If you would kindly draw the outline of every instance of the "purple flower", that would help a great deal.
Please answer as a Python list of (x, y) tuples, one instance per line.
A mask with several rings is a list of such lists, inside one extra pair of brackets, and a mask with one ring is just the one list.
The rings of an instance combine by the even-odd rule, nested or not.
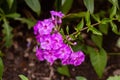
[(68, 59), (72, 52), (71, 48), (66, 44), (62, 44), (64, 45), (60, 48), (58, 50), (56, 54), (57, 55), (59, 59), (64, 60)]
[(37, 47), (36, 52), (36, 57), (39, 59), (37, 60), (43, 61), (44, 59), (44, 57), (43, 50)]
[(52, 22), (52, 20), (50, 19), (46, 19), (43, 21), (38, 21), (34, 27), (34, 34), (37, 35), (37, 34), (42, 35), (50, 34), (52, 31), (52, 30), (55, 26)]
[(69, 59), (70, 55), (69, 54), (69, 57), (65, 59), (62, 59), (61, 61), (63, 65), (69, 65), (70, 63), (70, 57)]
[(49, 63), (50, 61), (51, 66), (57, 58), (56, 55), (55, 57), (56, 51), (54, 50), (44, 50), (44, 57)]
[(50, 11), (52, 18), (54, 24), (56, 25), (57, 23), (60, 24), (62, 23), (62, 17), (65, 15), (61, 12), (53, 11)]
[[(65, 15), (61, 13), (63, 12), (61, 12), (51, 11), (50, 14), (51, 12), (51, 17), (53, 18), (45, 19), (42, 21), (38, 21), (34, 27), (34, 33), (38, 42), (40, 45), (39, 49), (38, 46), (36, 50), (36, 55), (39, 61), (40, 59), (40, 61), (47, 60), (49, 63), (50, 61), (51, 66), (53, 64), (55, 60), (60, 59), (63, 65), (71, 64), (76, 66), (81, 64), (84, 60), (85, 56), (84, 55), (81, 51), (75, 52), (73, 52), (71, 48), (66, 44), (64, 43), (62, 35), (57, 31), (57, 28), (53, 28), (61, 25), (58, 25), (62, 23), (62, 17)], [(73, 40), (69, 37), (68, 35), (68, 39), (71, 40)], [(74, 42), (73, 45), (75, 45), (78, 43)]]
[(79, 65), (84, 61), (85, 57), (85, 56), (82, 51), (77, 51), (79, 52), (75, 52), (71, 54), (70, 58), (70, 62), (68, 63), (75, 65), (73, 66), (78, 66)]
[(61, 18), (65, 15), (60, 11), (61, 12), (54, 11), (50, 11), (51, 15), (51, 16), (55, 16)]
[(34, 25), (33, 29), (34, 27), (34, 33), (35, 35), (39, 34), (38, 31), (39, 33), (39, 28), (42, 26), (41, 21), (39, 21)]
[(39, 33), (42, 34), (49, 34), (53, 31), (51, 30), (56, 26), (52, 23), (51, 19), (44, 19), (46, 20), (42, 21), (42, 27), (39, 29)]
[(58, 49), (62, 46), (63, 42), (63, 40), (62, 35), (58, 32), (54, 32), (56, 33), (52, 34), (52, 37), (53, 41), (52, 39), (53, 49)]
[(37, 59), (41, 61), (46, 60), (49, 62), (50, 62), (51, 66), (57, 58), (55, 55), (56, 51), (55, 53), (55, 50), (45, 50), (38, 48), (40, 49), (36, 49), (36, 57), (39, 58)]
[(52, 39), (51, 35), (46, 35), (42, 36), (40, 43), (40, 45), (42, 49), (51, 50), (53, 46), (52, 43)]

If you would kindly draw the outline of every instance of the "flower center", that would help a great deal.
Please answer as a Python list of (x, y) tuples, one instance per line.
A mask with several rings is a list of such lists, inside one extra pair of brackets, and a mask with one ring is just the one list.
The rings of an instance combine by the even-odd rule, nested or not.
[(49, 40), (46, 40), (46, 43), (49, 44)]
[(47, 29), (47, 26), (45, 24), (44, 29)]
[(65, 50), (60, 51), (63, 53), (65, 53)]

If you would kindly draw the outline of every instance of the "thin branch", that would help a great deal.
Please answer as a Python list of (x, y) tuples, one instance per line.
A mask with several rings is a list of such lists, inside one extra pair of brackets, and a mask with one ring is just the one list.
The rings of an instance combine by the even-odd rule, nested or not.
[[(79, 31), (77, 32), (71, 33), (74, 35), (78, 33), (87, 29), (89, 28), (87, 26), (85, 27)], [(92, 24), (92, 26), (95, 26), (100, 24), (100, 22), (98, 23)]]
[[(88, 26), (85, 27), (79, 31), (78, 32), (74, 32), (73, 35), (77, 34), (78, 33), (87, 29), (88, 29)], [(102, 22), (100, 22), (92, 24), (93, 27), (100, 24)], [(113, 19), (112, 20), (112, 21), (119, 20), (115, 18)]]
[(50, 68), (49, 80), (52, 80), (52, 78), (54, 74), (54, 70), (53, 66), (50, 65), (49, 69)]
[(108, 53), (108, 55), (112, 56), (115, 55), (113, 56), (119, 55), (120, 57), (120, 53)]

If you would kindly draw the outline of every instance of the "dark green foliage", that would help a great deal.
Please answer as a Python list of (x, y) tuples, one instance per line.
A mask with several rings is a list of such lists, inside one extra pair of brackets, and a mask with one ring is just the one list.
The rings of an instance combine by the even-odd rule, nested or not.
[(68, 13), (72, 5), (73, 1), (74, 0), (62, 0), (62, 9), (61, 9), (64, 14)]
[(86, 7), (89, 12), (92, 13), (94, 12), (94, 0), (83, 0)]
[(2, 80), (2, 77), (4, 69), (3, 61), (2, 60), (0, 56), (0, 80)]
[[(25, 18), (22, 18), (20, 13), (17, 13), (16, 10), (17, 5), (16, 0), (1, 0), (0, 3), (1, 3), (0, 6), (1, 6), (0, 11), (0, 21), (3, 22), (2, 26), (3, 28), (2, 32), (3, 34), (4, 47), (5, 45), (8, 49), (12, 44), (12, 39), (14, 35), (12, 33), (13, 28), (12, 27), (10, 24), (10, 20), (18, 20), (22, 22), (27, 24), (29, 29), (32, 28), (36, 21), (35, 19), (33, 22), (33, 20)], [(30, 8), (39, 15), (41, 10), (40, 6), (40, 2), (38, 0), (32, 1), (34, 0), (30, 1), (32, 0), (29, 0), (25, 1)], [(3, 5), (3, 4), (7, 4), (8, 5)]]
[(120, 80), (120, 76), (114, 75), (116, 76), (112, 76), (108, 77), (108, 79), (106, 80)]
[(107, 55), (106, 51), (102, 48), (101, 48), (98, 50), (95, 49), (91, 47), (87, 47), (88, 52), (90, 56), (90, 58), (92, 65), (94, 68), (94, 69), (98, 75), (100, 79), (101, 77), (102, 79), (102, 77), (104, 70), (105, 67), (107, 62)]
[(6, 19), (4, 19), (4, 24), (2, 25), (3, 27), (3, 31), (2, 31), (4, 35), (4, 39), (2, 39), (6, 42), (5, 43), (4, 45), (7, 47), (10, 47), (12, 44), (12, 40), (13, 36), (12, 32), (12, 28), (8, 23)]
[(82, 76), (78, 76), (77, 75), (76, 80), (88, 80), (84, 77)]
[(27, 80), (29, 79), (25, 76), (21, 74), (20, 76), (19, 74), (20, 79), (23, 80)]
[(41, 8), (39, 0), (25, 0), (26, 4), (35, 12), (36, 12), (39, 17), (41, 10)]
[[(76, 32), (75, 31), (72, 35), (71, 33), (70, 36), (74, 36), (74, 40), (76, 40), (78, 42), (77, 45), (71, 47), (75, 51), (81, 50), (85, 52), (87, 54), (89, 54), (91, 63), (94, 68), (94, 69), (99, 77), (100, 78), (102, 78), (102, 75), (104, 71), (104, 69), (107, 63), (107, 53), (103, 48), (103, 37), (104, 35), (108, 35), (108, 32), (110, 28), (116, 35), (120, 35), (120, 29), (117, 27), (119, 27), (116, 22), (120, 22), (120, 10), (118, 2), (118, 0), (110, 0), (106, 2), (112, 5), (111, 7), (110, 5), (108, 10), (100, 10), (100, 12), (93, 13), (95, 12), (93, 11), (97, 8), (95, 7), (94, 6), (94, 0), (83, 0), (83, 3), (87, 9), (87, 11), (85, 12), (81, 11), (77, 13), (71, 13), (67, 15), (62, 19), (67, 20), (79, 20), (77, 19), (81, 20), (75, 28)], [(81, 35), (82, 31), (84, 31), (87, 30), (87, 32), (93, 32), (89, 35), (91, 36), (91, 40), (95, 43), (95, 46), (96, 48), (91, 47), (84, 44), (84, 41), (81, 36), (81, 39), (80, 39), (77, 37)], [(103, 2), (105, 1), (100, 1)], [(95, 3), (98, 4), (100, 3)]]
[(68, 77), (70, 77), (70, 75), (69, 70), (67, 66), (60, 66), (62, 67), (58, 67), (57, 70), (59, 73)]

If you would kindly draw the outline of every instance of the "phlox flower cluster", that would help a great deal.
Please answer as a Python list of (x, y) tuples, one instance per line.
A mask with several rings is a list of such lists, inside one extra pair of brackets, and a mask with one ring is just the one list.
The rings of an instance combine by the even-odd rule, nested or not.
[(60, 59), (63, 65), (72, 64), (70, 65), (75, 65), (75, 66), (79, 65), (83, 62), (85, 57), (82, 51), (74, 52), (72, 50), (69, 46), (70, 45), (65, 44), (63, 40), (62, 35), (57, 31), (56, 27), (62, 23), (62, 18), (64, 15), (63, 13), (54, 11), (49, 12), (51, 13), (51, 18), (47, 19), (45, 19), (42, 21), (38, 21), (34, 27), (34, 33), (36, 37), (37, 41), (37, 42), (41, 45), (37, 46), (36, 53), (37, 58), (41, 61), (46, 60), (49, 62), (50, 62), (51, 66), (53, 64), (55, 60)]

